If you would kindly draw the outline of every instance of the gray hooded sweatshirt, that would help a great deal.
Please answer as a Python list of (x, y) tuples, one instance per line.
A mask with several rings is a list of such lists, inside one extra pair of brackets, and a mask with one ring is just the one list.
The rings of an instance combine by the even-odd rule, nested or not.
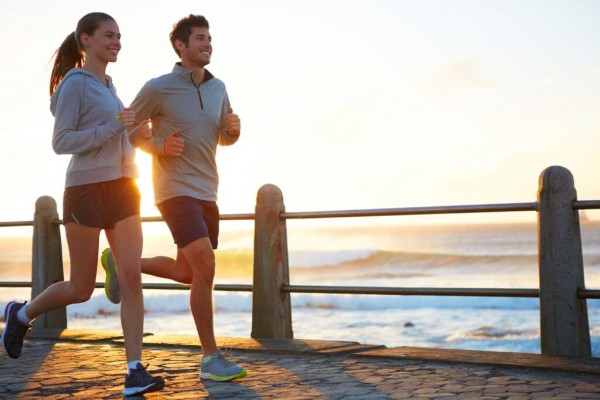
[(103, 83), (96, 75), (84, 69), (74, 68), (67, 73), (51, 98), (50, 110), (55, 118), (52, 146), (56, 154), (72, 154), (66, 176), (66, 187), (113, 180), (124, 177), (137, 178), (137, 168), (135, 162), (135, 149), (131, 144), (124, 125), (115, 118), (123, 107), (110, 78), (108, 84)]

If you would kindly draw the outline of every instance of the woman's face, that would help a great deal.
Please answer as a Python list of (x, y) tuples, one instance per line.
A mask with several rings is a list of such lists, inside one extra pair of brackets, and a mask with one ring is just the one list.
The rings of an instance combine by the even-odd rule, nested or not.
[(87, 61), (91, 56), (103, 62), (117, 62), (117, 56), (121, 48), (121, 44), (120, 40), (121, 36), (117, 22), (110, 20), (100, 22), (100, 25), (91, 36), (84, 34), (81, 35), (81, 41), (85, 48), (86, 56)]

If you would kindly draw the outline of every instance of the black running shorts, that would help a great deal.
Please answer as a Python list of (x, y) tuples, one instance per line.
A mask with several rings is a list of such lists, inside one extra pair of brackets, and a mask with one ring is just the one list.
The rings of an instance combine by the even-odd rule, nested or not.
[(106, 229), (114, 228), (116, 223), (131, 216), (140, 214), (140, 195), (138, 187), (134, 179), (130, 178), (121, 178), (116, 180), (68, 187), (64, 190), (63, 205), (63, 223), (74, 222), (85, 226)]
[(165, 200), (157, 206), (170, 230), (175, 242), (179, 248), (183, 248), (189, 244), (201, 238), (208, 237), (214, 250), (218, 245), (219, 223), (220, 216), (217, 204), (213, 201), (205, 201), (186, 196), (180, 196)]

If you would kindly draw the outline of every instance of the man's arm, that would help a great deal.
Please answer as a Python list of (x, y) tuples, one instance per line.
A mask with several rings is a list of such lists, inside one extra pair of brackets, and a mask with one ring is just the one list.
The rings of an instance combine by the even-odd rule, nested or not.
[[(152, 79), (142, 87), (134, 99), (130, 107), (135, 111), (136, 119), (136, 123), (144, 123), (141, 121), (150, 121), (158, 111), (159, 107), (159, 102), (160, 96), (155, 89)], [(165, 155), (165, 139), (155, 137), (151, 134), (142, 135), (136, 134), (137, 132), (130, 131), (130, 140), (133, 145), (152, 155)]]
[(219, 133), (219, 145), (230, 145), (234, 144), (238, 140), (241, 133), (241, 120), (237, 114), (233, 113), (233, 110), (230, 106), (225, 117), (225, 121), (224, 126)]

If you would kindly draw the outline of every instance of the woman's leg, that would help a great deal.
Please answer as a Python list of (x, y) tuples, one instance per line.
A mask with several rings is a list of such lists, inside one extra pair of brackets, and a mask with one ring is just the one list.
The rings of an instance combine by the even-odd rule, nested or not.
[(118, 267), (117, 271), (121, 293), (121, 321), (125, 342), (126, 357), (128, 362), (141, 360), (143, 333), (144, 311), (141, 276), (141, 257), (143, 242), (140, 215), (134, 215), (116, 223), (114, 228), (105, 230), (113, 256)]
[(70, 276), (69, 281), (57, 282), (47, 288), (27, 305), (25, 313), (31, 319), (49, 311), (71, 304), (85, 302), (91, 297), (94, 289), (98, 262), (99, 236), (100, 229), (88, 227), (73, 222), (65, 224), (65, 228), (70, 257)]

